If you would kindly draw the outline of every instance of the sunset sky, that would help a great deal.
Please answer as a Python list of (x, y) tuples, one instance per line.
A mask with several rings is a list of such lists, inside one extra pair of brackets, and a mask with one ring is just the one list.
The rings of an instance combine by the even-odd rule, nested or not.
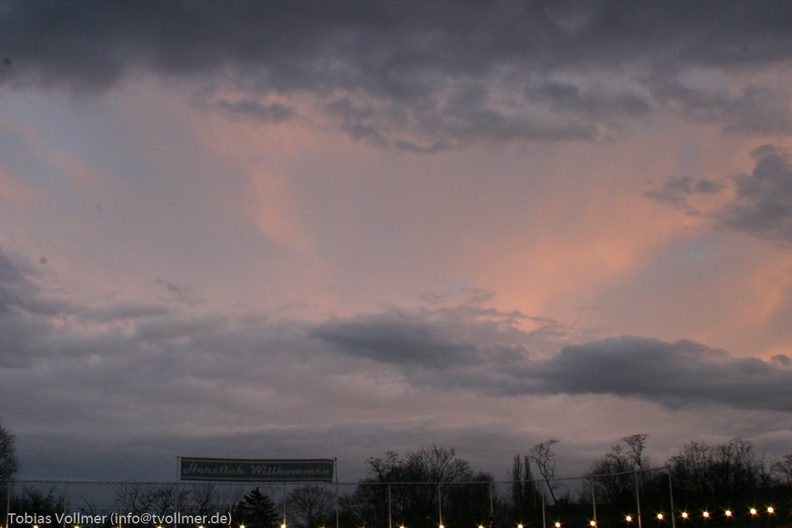
[(646, 433), (648, 454), (660, 464), (691, 440), (714, 443), (740, 436), (773, 459), (792, 449), (792, 2), (442, 1), (258, 2), (58, 2), (2, 0), (0, 15), (0, 422), (16, 436), (21, 478), (173, 479), (177, 456), (272, 458), (337, 458), (340, 481), (362, 477), (366, 458), (433, 445), (451, 446), (476, 469), (505, 480), (514, 455), (555, 437), (561, 476), (577, 476), (625, 435)]

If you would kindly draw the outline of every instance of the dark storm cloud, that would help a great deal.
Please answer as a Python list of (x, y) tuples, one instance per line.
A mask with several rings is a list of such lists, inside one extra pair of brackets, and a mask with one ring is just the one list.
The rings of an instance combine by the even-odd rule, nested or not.
[(752, 174), (742, 174), (734, 176), (737, 195), (733, 201), (727, 204), (718, 212), (717, 217), (722, 225), (756, 236), (781, 242), (788, 245), (792, 243), (792, 169), (787, 152), (771, 145), (765, 145), (754, 150), (751, 154), (756, 163)]
[(652, 83), (654, 96), (658, 103), (671, 107), (686, 119), (697, 122), (720, 124), (725, 132), (748, 135), (774, 135), (787, 136), (792, 134), (792, 114), (786, 100), (788, 94), (775, 92), (767, 88), (751, 85), (743, 87), (736, 93), (731, 93), (721, 89), (695, 89), (680, 83), (665, 79)]
[(771, 357), (771, 361), (779, 365), (786, 366), (792, 366), (792, 358), (784, 354), (779, 354)]
[(480, 360), (476, 355), (476, 348), (469, 343), (452, 341), (438, 335), (435, 329), (425, 322), (407, 320), (401, 317), (394, 318), (386, 317), (361, 318), (357, 320), (323, 324), (311, 331), (311, 337), (320, 339), (331, 346), (351, 355), (366, 357), (382, 362), (418, 367), (425, 366), (441, 370), (444, 365), (467, 363), (479, 364)]
[[(789, 134), (791, 118), (782, 98), (768, 89), (749, 87), (736, 96), (721, 96), (720, 91), (694, 90), (675, 80), (679, 73), (698, 66), (737, 73), (788, 61), (792, 52), (792, 36), (788, 29), (792, 6), (784, 2), (616, 2), (539, 1), (461, 2), (263, 2), (102, 2), (97, 4), (6, 0), (0, 10), (0, 53), (12, 60), (0, 70), (0, 85), (18, 87), (62, 87), (79, 92), (104, 91), (122, 80), (149, 75), (197, 82), (205, 104), (235, 115), (246, 114), (273, 124), (293, 117), (293, 108), (275, 97), (310, 93), (333, 115), (335, 101), (356, 99), (355, 107), (366, 112), (343, 112), (337, 127), (354, 138), (409, 151), (430, 152), (472, 141), (587, 141), (600, 138), (621, 121), (646, 117), (658, 103), (676, 106), (700, 120), (723, 122), (725, 128), (750, 133), (768, 131)], [(592, 73), (603, 76), (602, 82), (587, 86), (571, 78)], [(220, 94), (227, 86), (244, 95), (238, 100), (228, 100)], [(664, 78), (665, 86), (649, 79)]]
[(644, 192), (645, 197), (657, 202), (670, 205), (677, 209), (682, 210), (690, 214), (700, 214), (689, 202), (691, 197), (697, 195), (714, 195), (720, 193), (727, 185), (706, 179), (696, 180), (690, 176), (682, 176), (668, 180), (660, 189)]
[(735, 196), (711, 211), (700, 210), (691, 200), (698, 195), (716, 195), (727, 188), (727, 184), (706, 179), (697, 180), (689, 176), (672, 178), (659, 189), (644, 192), (644, 196), (659, 203), (667, 204), (693, 215), (705, 215), (713, 219), (718, 227), (735, 230), (749, 235), (779, 243), (787, 248), (792, 242), (792, 167), (787, 150), (768, 144), (755, 149), (750, 153), (756, 164), (751, 174), (737, 174), (730, 178)]
[(55, 357), (70, 358), (84, 357), (109, 350), (127, 349), (129, 339), (124, 333), (111, 330), (104, 333), (105, 337), (112, 336), (112, 345), (105, 348), (105, 343), (95, 337), (101, 333), (75, 331), (73, 325), (79, 328), (164, 317), (170, 312), (164, 305), (145, 304), (127, 301), (95, 307), (76, 304), (46, 290), (39, 283), (42, 275), (23, 257), (9, 255), (0, 248), (0, 368), (29, 368), (41, 361)]
[(278, 102), (263, 104), (254, 100), (230, 101), (224, 100), (220, 100), (214, 103), (215, 107), (233, 116), (239, 116), (251, 118), (270, 123), (277, 123), (289, 120), (296, 116), (295, 110), (289, 106)]
[(25, 299), (32, 293), (36, 292), (37, 288), (28, 279), (16, 263), (12, 262), (11, 258), (0, 248), (0, 313), (6, 313), (13, 307), (19, 307), (25, 303)]
[[(502, 326), (497, 336), (482, 339), (483, 331), (463, 338), (447, 326), (415, 313), (395, 318), (393, 312), (354, 320), (325, 323), (313, 330), (312, 336), (351, 356), (361, 356), (403, 369), (412, 383), (468, 387), (501, 395), (536, 394), (607, 394), (658, 402), (669, 407), (716, 404), (727, 407), (792, 412), (789, 389), (792, 384), (792, 372), (781, 357), (768, 362), (753, 358), (732, 358), (728, 353), (685, 340), (674, 343), (649, 338), (626, 336), (566, 346), (548, 358), (534, 358), (530, 344), (540, 342), (536, 338), (549, 330), (541, 327), (532, 337), (513, 328), (511, 340)], [(414, 369), (432, 369), (433, 375), (422, 377), (413, 376)], [(475, 327), (479, 322), (458, 320), (457, 324)]]
[(629, 92), (611, 93), (594, 90), (590, 93), (583, 93), (580, 87), (569, 83), (553, 82), (545, 82), (536, 86), (525, 87), (525, 96), (530, 101), (548, 105), (557, 111), (577, 113), (603, 119), (613, 119), (625, 116), (633, 118), (639, 118), (648, 115), (652, 109), (650, 104), (644, 96)]
[(566, 347), (555, 357), (535, 364), (531, 369), (531, 379), (527, 386), (528, 391), (543, 393), (590, 394), (609, 394), (628, 397), (637, 397), (673, 406), (715, 404), (744, 409), (760, 409), (792, 412), (792, 401), (789, 397), (789, 388), (792, 384), (792, 371), (777, 361), (769, 363), (755, 358), (733, 358), (725, 352), (685, 340), (672, 343), (642, 337), (622, 336)]
[(35, 280), (38, 274), (27, 260), (16, 255), (10, 255), (0, 248), (0, 368), (15, 368), (28, 365), (35, 359), (47, 354), (42, 345), (53, 331), (51, 319), (59, 314), (72, 309), (68, 303), (56, 298), (46, 296)]
[(9, 313), (15, 314), (52, 315), (63, 309), (67, 308), (67, 303), (56, 299), (46, 298), (34, 279), (38, 276), (38, 272), (27, 259), (14, 255), (9, 255), (0, 246), (0, 314)]
[(114, 82), (129, 69), (142, 68), (168, 75), (204, 74), (227, 68), (250, 68), (257, 79), (276, 90), (361, 87), (397, 98), (411, 98), (430, 83), (432, 75), (468, 75), (476, 77), (492, 73), (500, 65), (527, 66), (534, 70), (592, 65), (607, 66), (640, 59), (663, 65), (688, 64), (714, 66), (751, 65), (789, 59), (791, 39), (787, 24), (792, 8), (782, 2), (675, 2), (661, 4), (611, 2), (459, 2), (451, 8), (444, 2), (346, 2), (342, 4), (302, 1), (284, 3), (179, 1), (104, 2), (93, 6), (77, 2), (5, 1), (2, 10), (2, 50), (13, 59), (13, 66), (39, 82), (106, 86)]
[[(478, 306), (477, 302), (487, 296), (483, 290), (463, 291), (466, 298), (456, 306), (412, 311), (393, 308), (380, 313), (329, 321), (317, 325), (309, 332), (309, 337), (348, 357), (365, 358), (390, 366), (407, 375), (413, 384), (434, 383), (438, 375), (443, 379), (437, 383), (451, 386), (468, 386), (488, 390), (499, 386), (506, 375), (504, 371), (523, 364), (529, 355), (546, 351), (548, 346), (557, 349), (558, 343), (569, 342), (572, 330), (551, 319), (530, 316), (517, 312), (506, 312)], [(522, 324), (530, 325), (531, 330), (523, 329)], [(435, 301), (443, 296), (429, 296)]]

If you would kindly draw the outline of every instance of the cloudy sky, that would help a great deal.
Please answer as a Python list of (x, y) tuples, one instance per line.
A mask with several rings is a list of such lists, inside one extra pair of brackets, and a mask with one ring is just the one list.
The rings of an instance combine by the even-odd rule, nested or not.
[(24, 478), (173, 479), (177, 455), (264, 458), (338, 457), (341, 481), (361, 477), (366, 457), (433, 444), (452, 446), (475, 467), (504, 480), (513, 455), (554, 436), (563, 476), (577, 475), (626, 434), (648, 433), (648, 454), (659, 463), (690, 441), (721, 442), (739, 435), (773, 458), (792, 450), (792, 19), (792, 4), (781, 2), (492, 1), (488, 2), (52, 2), (3, 0), (0, 11), (0, 421), (15, 434)]

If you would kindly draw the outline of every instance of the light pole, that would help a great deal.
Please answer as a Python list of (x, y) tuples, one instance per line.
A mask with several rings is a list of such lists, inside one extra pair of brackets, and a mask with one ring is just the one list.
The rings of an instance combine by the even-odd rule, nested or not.
[(640, 501), (640, 496), (638, 480), (638, 471), (636, 467), (634, 470), (634, 479), (636, 499), (636, 503), (637, 513), (636, 512), (638, 523), (638, 528), (642, 528), (641, 510)]

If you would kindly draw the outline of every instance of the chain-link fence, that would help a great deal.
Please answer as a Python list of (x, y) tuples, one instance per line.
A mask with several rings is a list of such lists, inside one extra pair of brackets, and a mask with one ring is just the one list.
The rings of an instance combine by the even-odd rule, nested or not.
[(471, 482), (376, 482), (289, 484), (257, 483), (109, 482), (18, 480), (6, 485), (3, 509), (7, 528), (119, 528), (219, 528), (223, 526), (254, 528), (336, 528), (557, 528), (774, 528), (789, 523), (792, 498), (789, 488), (734, 490), (704, 493), (675, 488), (666, 469), (641, 472), (630, 472), (543, 481), (494, 481), (487, 479)]

